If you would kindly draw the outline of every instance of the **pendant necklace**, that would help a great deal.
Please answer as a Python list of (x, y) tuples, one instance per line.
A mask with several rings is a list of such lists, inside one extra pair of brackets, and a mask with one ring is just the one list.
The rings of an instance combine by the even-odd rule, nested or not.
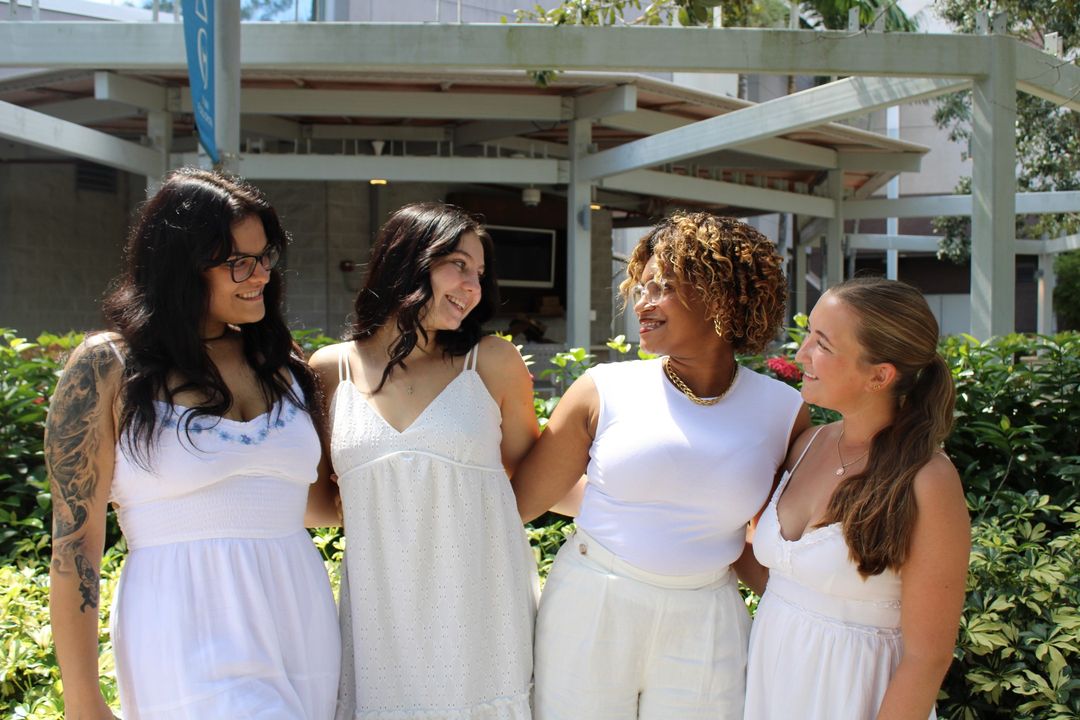
[(839, 477), (845, 475), (847, 468), (857, 463), (869, 455), (869, 448), (861, 455), (854, 460), (846, 463), (844, 461), (840, 449), (840, 444), (844, 436), (846, 428), (842, 428), (836, 444), (836, 450), (840, 463), (840, 467), (835, 470), (835, 475)]

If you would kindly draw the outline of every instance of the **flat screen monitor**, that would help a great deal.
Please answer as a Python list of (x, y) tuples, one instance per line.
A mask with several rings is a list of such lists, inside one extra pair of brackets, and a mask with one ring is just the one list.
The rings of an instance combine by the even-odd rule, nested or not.
[(514, 287), (553, 288), (555, 283), (555, 260), (556, 234), (555, 230), (493, 225), (486, 225), (487, 229), (492, 238), (495, 252), (496, 275), (500, 286)]

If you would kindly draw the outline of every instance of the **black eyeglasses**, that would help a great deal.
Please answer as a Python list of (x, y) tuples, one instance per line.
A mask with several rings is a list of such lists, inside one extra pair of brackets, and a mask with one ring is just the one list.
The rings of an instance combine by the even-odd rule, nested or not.
[(257, 264), (262, 266), (264, 270), (268, 271), (275, 267), (280, 259), (280, 250), (273, 246), (269, 246), (260, 255), (239, 255), (225, 261), (222, 265), (227, 265), (230, 270), (231, 279), (236, 283), (244, 282), (254, 274)]

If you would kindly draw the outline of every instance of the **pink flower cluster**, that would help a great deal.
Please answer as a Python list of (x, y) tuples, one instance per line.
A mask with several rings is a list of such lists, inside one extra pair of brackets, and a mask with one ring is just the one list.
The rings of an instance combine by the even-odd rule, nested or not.
[(798, 366), (785, 358), (777, 356), (769, 358), (765, 361), (766, 366), (780, 379), (789, 382), (799, 382), (802, 378), (802, 373)]

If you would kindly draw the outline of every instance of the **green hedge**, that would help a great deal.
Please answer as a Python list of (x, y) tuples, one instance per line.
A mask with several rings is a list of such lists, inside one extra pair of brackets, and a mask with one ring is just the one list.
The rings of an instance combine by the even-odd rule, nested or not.
[[(1080, 507), (1080, 432), (1080, 334), (1065, 333), (1052, 337), (1014, 335), (982, 344), (967, 336), (951, 337), (941, 344), (958, 387), (957, 426), (946, 448), (963, 476), (973, 519), (973, 542), (966, 603), (956, 653), (938, 703), (942, 719), (1008, 718), (1045, 720), (1080, 717), (1080, 679), (1073, 679), (1072, 667), (1080, 667)], [(47, 611), (50, 500), (42, 460), (42, 432), (47, 403), (64, 357), (82, 337), (43, 335), (31, 343), (10, 330), (0, 330), (0, 613), (0, 717), (60, 718), (63, 706)], [(527, 529), (543, 577), (572, 525), (554, 515)], [(790, 332), (790, 341), (770, 356), (742, 358), (744, 364), (798, 386), (790, 361), (803, 331), (799, 326)], [(563, 388), (595, 360), (580, 349), (556, 356), (550, 368), (532, 368)], [(335, 584), (344, 541), (335, 529), (313, 533)], [(103, 566), (102, 608), (107, 612), (123, 555), (121, 542), (108, 550)], [(106, 620), (102, 623), (101, 650), (104, 696), (115, 705), (116, 692)], [(307, 352), (334, 341), (313, 330), (296, 334)], [(537, 416), (545, 422), (558, 398), (536, 402)], [(608, 345), (624, 355), (633, 349), (619, 337)], [(815, 421), (828, 420), (829, 414), (814, 408)], [(109, 545), (119, 539), (113, 524)]]

